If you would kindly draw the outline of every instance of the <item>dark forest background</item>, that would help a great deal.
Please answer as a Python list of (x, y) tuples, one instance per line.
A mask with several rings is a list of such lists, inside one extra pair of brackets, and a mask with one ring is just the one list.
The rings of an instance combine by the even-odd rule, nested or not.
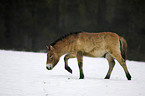
[(128, 44), (128, 59), (145, 61), (145, 4), (145, 0), (0, 0), (0, 49), (26, 50), (29, 51), (39, 51), (46, 50), (46, 45), (48, 45), (55, 40), (63, 35), (71, 32), (82, 31), (96, 32), (109, 31), (115, 32), (123, 37), (127, 40)]

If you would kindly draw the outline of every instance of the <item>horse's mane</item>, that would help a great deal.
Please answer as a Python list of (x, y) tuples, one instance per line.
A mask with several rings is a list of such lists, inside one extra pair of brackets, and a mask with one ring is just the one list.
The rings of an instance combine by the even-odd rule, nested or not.
[(54, 46), (57, 42), (62, 40), (67, 37), (71, 35), (75, 35), (73, 34), (77, 35), (79, 33), (83, 33), (81, 32), (74, 32), (66, 34), (65, 35), (57, 39), (49, 45)]

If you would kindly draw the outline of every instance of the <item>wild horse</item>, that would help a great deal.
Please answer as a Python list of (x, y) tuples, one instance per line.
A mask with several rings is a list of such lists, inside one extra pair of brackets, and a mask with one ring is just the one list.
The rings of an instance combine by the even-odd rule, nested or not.
[(79, 69), (80, 73), (80, 79), (83, 79), (84, 77), (83, 68), (83, 56), (96, 57), (106, 57), (108, 61), (109, 65), (109, 69), (105, 79), (109, 79), (113, 69), (115, 63), (114, 59), (116, 59), (120, 64), (123, 68), (125, 72), (126, 76), (128, 80), (131, 80), (131, 76), (129, 72), (128, 71), (126, 64), (127, 52), (127, 44), (126, 40), (122, 37), (117, 35), (116, 33), (108, 32), (97, 33), (79, 32), (75, 32), (77, 33), (72, 33), (64, 36), (55, 41), (47, 47), (48, 49), (46, 67), (49, 71), (50, 70), (57, 64), (59, 60), (62, 55), (66, 54), (64, 58), (65, 64), (65, 68), (68, 72), (72, 73), (72, 69), (68, 66), (68, 59), (71, 58), (77, 58), (78, 62)]

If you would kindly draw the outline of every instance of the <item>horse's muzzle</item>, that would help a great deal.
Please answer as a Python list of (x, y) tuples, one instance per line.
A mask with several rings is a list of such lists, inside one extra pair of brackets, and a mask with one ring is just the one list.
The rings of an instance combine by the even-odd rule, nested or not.
[(47, 64), (46, 67), (46, 69), (51, 70), (52, 69), (52, 65), (51, 64)]

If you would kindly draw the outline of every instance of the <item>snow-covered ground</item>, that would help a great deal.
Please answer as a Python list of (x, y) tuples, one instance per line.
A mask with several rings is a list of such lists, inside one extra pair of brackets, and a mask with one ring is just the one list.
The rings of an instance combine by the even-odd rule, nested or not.
[(53, 70), (46, 70), (45, 64), (46, 60), (46, 54), (44, 53), (21, 52), (15, 51), (10, 51), (0, 50), (0, 96), (145, 96), (145, 62), (127, 61), (128, 70), (132, 76), (132, 80), (130, 81), (127, 80), (124, 72), (122, 68), (118, 63), (117, 60), (113, 71), (110, 79), (108, 80), (103, 79), (107, 73), (108, 69), (108, 63), (106, 59), (102, 58), (94, 58), (84, 57), (84, 68), (83, 66), (84, 71), (85, 79), (81, 80), (77, 78), (79, 78), (79, 71), (76, 59), (71, 59), (69, 60), (69, 64), (73, 71), (73, 74), (68, 73), (64, 68), (64, 66), (63, 55), (59, 62)]

